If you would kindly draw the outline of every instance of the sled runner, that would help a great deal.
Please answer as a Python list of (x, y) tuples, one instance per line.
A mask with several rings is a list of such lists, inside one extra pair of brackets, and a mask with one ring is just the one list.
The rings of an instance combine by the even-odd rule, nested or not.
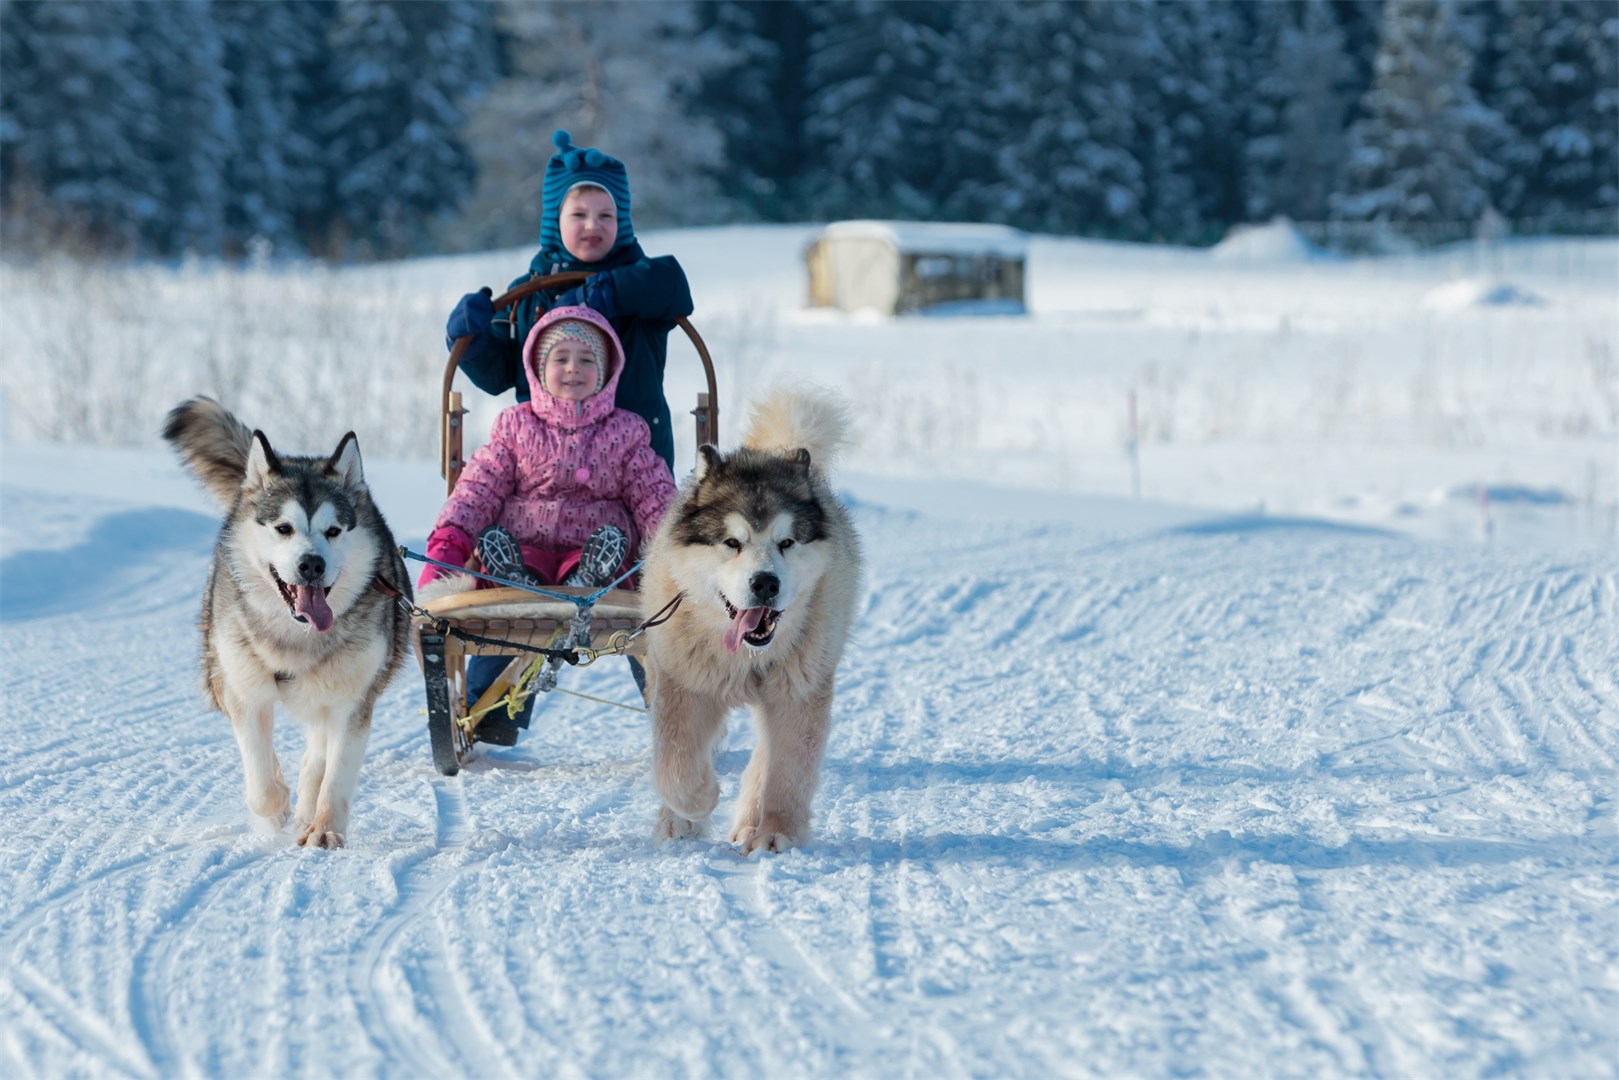
[[(631, 657), (636, 684), (645, 692), (641, 670), (632, 660), (643, 652), (639, 634), (658, 619), (643, 617), (637, 593), (622, 588), (592, 589), (558, 586), (538, 592), (516, 587), (484, 589), (442, 597), (413, 608), (412, 637), (425, 680), (430, 741), (435, 765), (443, 775), (455, 775), (475, 744), (479, 722), (498, 710), (516, 711), (528, 696), (553, 690), (564, 666), (586, 665), (606, 656)], [(457, 339), (446, 362), (440, 401), (440, 468), (450, 494), (465, 466), (463, 397), (452, 384), (471, 337)], [(706, 369), (706, 392), (698, 392), (695, 410), (697, 444), (718, 443), (717, 394), (714, 366), (703, 339), (685, 318), (676, 319)], [(467, 701), (466, 660), (473, 655), (517, 656), (477, 701)], [(497, 315), (533, 292), (578, 285), (590, 275), (576, 272), (533, 278), (492, 301)]]

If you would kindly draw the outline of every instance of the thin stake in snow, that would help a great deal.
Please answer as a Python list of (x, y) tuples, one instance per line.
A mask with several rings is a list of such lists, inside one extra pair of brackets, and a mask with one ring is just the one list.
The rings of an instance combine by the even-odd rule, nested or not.
[(1132, 389), (1128, 394), (1128, 412), (1126, 449), (1131, 463), (1131, 482), (1132, 498), (1140, 499), (1139, 432), (1138, 428), (1136, 391)]

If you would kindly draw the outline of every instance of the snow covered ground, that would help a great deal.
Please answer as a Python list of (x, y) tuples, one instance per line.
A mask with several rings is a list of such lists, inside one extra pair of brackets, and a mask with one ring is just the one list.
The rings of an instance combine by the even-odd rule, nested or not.
[[(856, 397), (868, 434), (843, 481), (871, 555), (866, 607), (843, 669), (811, 846), (746, 862), (721, 841), (654, 847), (644, 716), (575, 699), (549, 698), (527, 739), (446, 780), (430, 766), (418, 674), (410, 669), (382, 700), (347, 850), (309, 853), (247, 832), (235, 743), (196, 690), (194, 618), (218, 516), (163, 450), (41, 443), (52, 400), (22, 352), (49, 305), (6, 268), (8, 430), (0, 465), (0, 686), (0, 1071), (9, 1076), (1280, 1075), (1619, 1075), (1619, 560), (1613, 524), (1618, 457), (1616, 245), (1523, 245), (1487, 274), (1439, 258), (1339, 264), (1249, 241), (1226, 256), (1037, 240), (1029, 319), (891, 320), (800, 311), (791, 301), (801, 229), (667, 234), (693, 276), (729, 403), (785, 370), (844, 387)], [(442, 495), (430, 465), (397, 459), (371, 401), (354, 405), (377, 498), (403, 541), (420, 544)], [(507, 254), (375, 270), (402, 299), (510, 276)], [(195, 389), (172, 372), (137, 379), (131, 428), (154, 432), (162, 408)], [(754, 734), (739, 716), (720, 761), (726, 815)], [(628, 703), (633, 689), (621, 666), (574, 672), (573, 688)], [(300, 423), (298, 409), (266, 413), (270, 383), (242, 383), (243, 413), (271, 430)], [(1144, 499), (1130, 499), (1124, 404), (1136, 390)], [(400, 299), (407, 322), (432, 338), (443, 303)], [(327, 416), (281, 441), (336, 442)], [(277, 738), (284, 764), (297, 760), (302, 734), (285, 726)], [(275, 375), (291, 395), (307, 368)]]

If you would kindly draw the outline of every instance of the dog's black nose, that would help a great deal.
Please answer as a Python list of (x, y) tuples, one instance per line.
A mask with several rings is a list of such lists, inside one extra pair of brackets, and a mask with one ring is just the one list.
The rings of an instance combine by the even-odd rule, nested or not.
[(779, 591), (780, 583), (778, 577), (772, 573), (761, 572), (754, 575), (750, 580), (750, 587), (756, 598), (766, 601), (774, 599)]
[(301, 557), (298, 563), (298, 570), (304, 581), (312, 583), (320, 581), (324, 576), (326, 565), (324, 558), (317, 553), (308, 553)]

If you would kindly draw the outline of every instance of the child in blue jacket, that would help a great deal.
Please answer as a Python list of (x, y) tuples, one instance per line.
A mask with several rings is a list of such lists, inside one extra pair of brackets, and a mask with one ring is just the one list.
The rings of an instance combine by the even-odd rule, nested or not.
[(567, 291), (534, 293), (515, 304), (511, 319), (496, 321), (489, 289), (464, 295), (447, 322), (448, 343), (468, 334), (474, 336), (459, 365), (474, 385), (493, 395), (515, 388), (519, 402), (530, 396), (520, 363), (521, 346), (537, 318), (552, 307), (576, 304), (588, 305), (609, 320), (624, 346), (625, 363), (615, 398), (616, 406), (641, 416), (651, 428), (653, 449), (673, 471), (673, 439), (670, 410), (662, 389), (669, 335), (678, 318), (691, 315), (693, 304), (684, 271), (673, 256), (648, 257), (636, 241), (632, 222), (630, 188), (623, 163), (599, 150), (575, 148), (568, 132), (559, 130), (552, 136), (556, 150), (547, 165), (543, 183), (540, 247), (527, 272), (512, 282), (509, 290), (535, 277), (568, 271), (593, 272), (588, 282)]

